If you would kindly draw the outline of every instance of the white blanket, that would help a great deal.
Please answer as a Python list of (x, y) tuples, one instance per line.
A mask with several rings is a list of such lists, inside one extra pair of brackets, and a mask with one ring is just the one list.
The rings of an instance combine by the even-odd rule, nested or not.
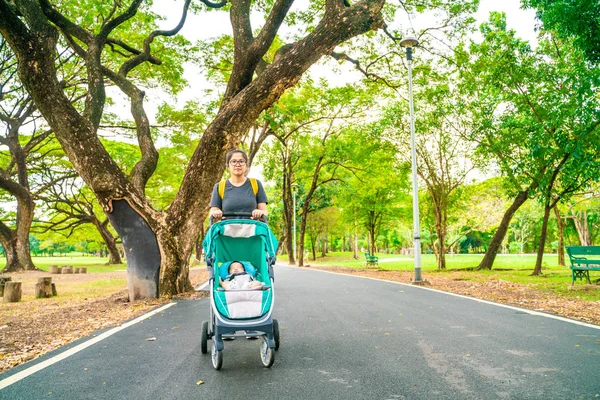
[(245, 291), (240, 290), (226, 291), (225, 296), (230, 318), (251, 318), (260, 316), (262, 312), (262, 308), (263, 290), (257, 289)]

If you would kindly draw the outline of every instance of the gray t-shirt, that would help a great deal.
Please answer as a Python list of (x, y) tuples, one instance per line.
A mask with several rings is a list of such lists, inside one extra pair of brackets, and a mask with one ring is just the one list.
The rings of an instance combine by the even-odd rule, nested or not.
[(214, 186), (210, 204), (210, 207), (216, 207), (222, 210), (224, 216), (226, 217), (232, 213), (236, 213), (240, 212), (249, 214), (257, 208), (257, 203), (268, 203), (267, 197), (261, 182), (257, 179), (258, 191), (255, 197), (250, 181), (248, 178), (245, 183), (238, 187), (231, 184), (228, 179), (226, 182), (223, 200), (220, 197), (218, 191), (218, 183)]

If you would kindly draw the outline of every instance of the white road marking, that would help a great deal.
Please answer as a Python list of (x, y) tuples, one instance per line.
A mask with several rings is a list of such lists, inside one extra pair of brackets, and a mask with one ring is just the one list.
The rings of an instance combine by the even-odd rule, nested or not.
[(305, 269), (292, 266), (277, 264), (277, 267), (296, 268), (294, 269), (316, 271), (320, 272), (347, 276), (386, 282), (435, 292), (471, 300), (486, 304), (523, 312), (532, 315), (544, 317), (553, 319), (573, 324), (595, 329), (600, 330), (600, 326), (555, 315), (517, 307), (476, 298), (449, 292), (447, 292), (422, 286), (376, 278), (368, 277), (357, 275), (314, 269)]
[(126, 328), (131, 326), (165, 310), (170, 307), (176, 304), (176, 301), (165, 305), (124, 324), (109, 330), (98, 336), (74, 347), (49, 359), (32, 366), (7, 378), (0, 381), (0, 390), (1, 390), (23, 379), (50, 366), (95, 344)]

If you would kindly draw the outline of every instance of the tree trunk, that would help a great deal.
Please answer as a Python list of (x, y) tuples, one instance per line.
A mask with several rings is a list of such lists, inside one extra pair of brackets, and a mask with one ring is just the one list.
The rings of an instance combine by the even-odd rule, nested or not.
[(570, 212), (571, 213), (570, 217), (573, 218), (574, 222), (579, 238), (581, 246), (591, 246), (591, 240), (587, 215), (587, 210), (579, 211), (575, 211), (571, 209)]
[(443, 241), (443, 237), (438, 240), (438, 247), (437, 245), (438, 251), (437, 258), (438, 270), (446, 270), (446, 261), (445, 257), (446, 249)]
[(289, 254), (286, 252), (287, 246), (287, 242), (288, 240), (284, 233), (278, 240), (278, 246), (276, 250), (276, 254)]
[(438, 218), (436, 214), (436, 222), (435, 226), (436, 234), (438, 239), (436, 249), (436, 259), (438, 267), (438, 270), (446, 270), (446, 258), (445, 260), (446, 249), (445, 245), (446, 233), (444, 218)]
[(29, 236), (34, 214), (34, 201), (29, 197), (27, 201), (18, 201), (18, 203), (16, 237), (16, 249), (19, 263), (22, 269), (30, 271), (37, 270), (32, 260), (30, 247)]
[(560, 211), (557, 204), (554, 208), (553, 207), (557, 221), (558, 241), (557, 253), (558, 257), (558, 266), (566, 266), (565, 261), (565, 253), (564, 238), (564, 234), (565, 224), (561, 216)]
[(122, 262), (119, 251), (116, 244), (116, 238), (114, 238), (110, 232), (107, 227), (108, 220), (103, 223), (100, 222), (97, 218), (93, 218), (92, 222), (100, 234), (107, 248), (109, 255), (109, 260), (106, 265), (118, 264), (122, 264)]
[(202, 244), (206, 234), (204, 224), (202, 224), (199, 236), (197, 240), (196, 239), (195, 248), (196, 258), (197, 262), (203, 262), (202, 256), (203, 248)]
[(189, 280), (189, 261), (195, 240), (188, 240), (188, 246), (182, 249), (176, 241), (178, 232), (171, 230), (172, 224), (165, 222), (165, 226), (155, 226), (153, 230), (145, 220), (124, 200), (112, 201), (113, 212), (109, 214), (109, 219), (123, 241), (127, 259), (128, 288), (130, 301), (145, 298), (152, 298), (161, 295), (168, 296), (174, 293), (181, 293), (193, 289)]
[(296, 265), (297, 254), (294, 254), (294, 248), (295, 230), (297, 233), (297, 228), (294, 224), (294, 216), (296, 212), (294, 198), (297, 189), (293, 186), (293, 166), (292, 168), (288, 145), (285, 141), (281, 141), (284, 149), (281, 154), (282, 176), (283, 181), (282, 186), (283, 213), (284, 227), (284, 236), (288, 238), (285, 243), (288, 255), (288, 265)]
[[(18, 256), (17, 255), (15, 240), (10, 229), (0, 222), (0, 242), (4, 249), (6, 259), (6, 263), (4, 267), (1, 272), (13, 272), (19, 270)], [(3, 228), (6, 227), (6, 233)]]
[(304, 214), (303, 215), (301, 219), (300, 228), (300, 229), (297, 247), (298, 255), (298, 266), (302, 267), (303, 265), (304, 267), (304, 259), (303, 255), (304, 249), (304, 242), (306, 227), (306, 218)]
[(32, 260), (30, 251), (29, 234), (32, 221), (34, 204), (27, 193), (27, 199), (18, 198), (17, 203), (17, 227), (13, 231), (0, 221), (0, 240), (5, 250), (7, 260), (3, 272), (14, 272), (26, 270), (37, 270)]
[(550, 207), (547, 203), (544, 210), (543, 222), (542, 226), (539, 244), (535, 266), (532, 276), (537, 276), (541, 274), (543, 257), (546, 239), (547, 234), (547, 230), (550, 212)]
[(286, 179), (284, 175), (284, 179), (285, 179), (288, 185), (284, 184), (284, 187), (289, 187), (289, 191), (284, 189), (284, 194), (283, 198), (284, 202), (284, 211), (283, 215), (284, 219), (284, 224), (285, 236), (291, 239), (286, 241), (286, 247), (288, 254), (288, 265), (296, 265), (296, 260), (297, 254), (294, 254), (294, 230), (298, 228), (294, 224), (294, 212), (293, 195), (291, 187), (289, 183), (289, 179)]
[(519, 192), (511, 205), (507, 210), (504, 215), (501, 222), (492, 239), (481, 263), (478, 265), (477, 270), (487, 269), (491, 270), (496, 256), (506, 235), (510, 222), (516, 211), (524, 204), (528, 197), (529, 189)]
[(378, 223), (380, 216), (375, 213), (374, 211), (370, 211), (369, 215), (369, 232), (368, 245), (369, 249), (368, 250), (371, 255), (375, 255), (378, 251), (377, 243), (376, 241), (379, 231), (378, 227), (379, 223)]
[(358, 252), (358, 233), (355, 231), (353, 235), (353, 256), (356, 261), (359, 257)]
[(195, 257), (197, 262), (202, 262), (202, 255), (203, 249), (202, 242), (199, 237), (195, 245)]

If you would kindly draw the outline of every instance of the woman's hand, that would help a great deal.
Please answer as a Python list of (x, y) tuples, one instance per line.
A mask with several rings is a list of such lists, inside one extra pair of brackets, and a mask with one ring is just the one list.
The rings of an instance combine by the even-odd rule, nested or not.
[(258, 220), (267, 215), (267, 214), (264, 210), (256, 209), (252, 211), (252, 219)]
[(214, 221), (220, 221), (222, 218), (222, 214), (223, 216), (222, 210), (219, 209), (215, 207), (214, 207), (210, 209), (210, 214)]

